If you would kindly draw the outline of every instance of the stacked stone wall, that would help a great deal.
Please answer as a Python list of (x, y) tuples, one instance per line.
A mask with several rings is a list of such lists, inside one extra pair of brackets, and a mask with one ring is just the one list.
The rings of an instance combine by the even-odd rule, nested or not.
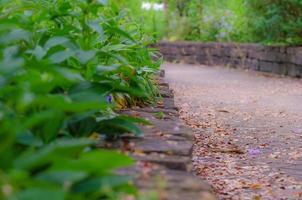
[(248, 44), (226, 43), (207, 43), (185, 42), (159, 42), (156, 46), (160, 51), (166, 61), (173, 62), (181, 62), (191, 64), (198, 64), (214, 66), (215, 65), (221, 65), (239, 68), (248, 69), (265, 72), (273, 73), (295, 77), (302, 77), (302, 47), (271, 46), (265, 46), (257, 44)]

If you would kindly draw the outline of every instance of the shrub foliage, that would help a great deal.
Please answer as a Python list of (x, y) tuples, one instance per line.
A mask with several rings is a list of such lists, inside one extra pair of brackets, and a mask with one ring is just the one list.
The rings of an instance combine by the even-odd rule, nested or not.
[(118, 167), (127, 166), (132, 163), (131, 159), (116, 152), (94, 149), (94, 140), (88, 139), (98, 134), (112, 138), (124, 133), (141, 134), (139, 130), (134, 123), (146, 123), (142, 120), (119, 115), (115, 111), (123, 107), (143, 102), (147, 103), (153, 101), (156, 95), (156, 89), (152, 81), (152, 76), (160, 64), (152, 61), (152, 53), (145, 47), (148, 43), (140, 29), (131, 19), (125, 11), (121, 10), (114, 4), (105, 0), (1, 0), (0, 5), (0, 129), (0, 199), (24, 200), (35, 199), (120, 199), (119, 195), (135, 192), (128, 182), (128, 177), (117, 177), (112, 171)]
[(296, 0), (230, 0), (226, 1), (222, 0), (169, 0), (168, 5), (169, 11), (167, 37), (171, 40), (190, 40), (213, 41), (225, 41), (248, 42), (277, 43), (298, 44), (302, 44), (302, 0)]
[(302, 44), (302, 0), (289, 0), (285, 1), (279, 0), (252, 0), (248, 1), (246, 0), (246, 4), (249, 9), (247, 14), (248, 18), (248, 23), (252, 29), (251, 31), (255, 41), (259, 41), (296, 44)]

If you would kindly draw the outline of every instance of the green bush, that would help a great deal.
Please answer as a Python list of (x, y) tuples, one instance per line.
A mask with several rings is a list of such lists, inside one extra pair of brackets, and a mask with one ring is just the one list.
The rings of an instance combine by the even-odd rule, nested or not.
[(242, 0), (232, 0), (228, 1), (214, 0), (205, 0), (201, 1), (195, 0), (188, 1), (180, 0), (169, 1), (169, 9), (170, 17), (169, 15), (170, 22), (168, 39), (177, 40), (190, 40), (213, 41), (233, 41), (244, 40), (246, 35), (246, 26), (244, 13), (245, 11), (245, 6)]
[(120, 195), (127, 193), (134, 194), (134, 189), (128, 183), (128, 177), (117, 177), (112, 171), (118, 167), (127, 166), (132, 163), (131, 159), (115, 152), (95, 150), (95, 142), (88, 138), (98, 134), (111, 139), (123, 133), (141, 134), (135, 123), (147, 123), (143, 120), (119, 115), (116, 110), (123, 107), (141, 103), (150, 103), (156, 98), (157, 92), (152, 78), (160, 63), (154, 63), (150, 57), (154, 54), (145, 47), (149, 42), (134, 22), (130, 19), (125, 11), (119, 9), (115, 4), (102, 0), (5, 0), (0, 2), (0, 142), (0, 199), (24, 200), (41, 199), (120, 199)]
[(167, 39), (173, 40), (214, 41), (219, 41), (226, 42), (230, 41), (241, 42), (258, 42), (268, 44), (275, 43), (302, 44), (302, 0), (291, 0), (287, 1), (281, 0), (230, 0), (226, 1), (220, 0), (192, 0), (188, 1), (182, 0), (169, 0), (169, 9), (168, 22)]
[(160, 0), (149, 0), (145, 1), (139, 0), (113, 0), (120, 8), (128, 10), (131, 15), (132, 19), (137, 23), (140, 28), (142, 28), (143, 32), (148, 33), (143, 37), (148, 37), (154, 42), (161, 38), (165, 36), (166, 25), (165, 12), (161, 10), (156, 10), (152, 9), (148, 10), (142, 8), (142, 4), (147, 2), (152, 3), (162, 3), (162, 1)]
[(252, 29), (253, 41), (260, 42), (273, 43), (277, 43), (302, 44), (302, 0), (286, 0), (288, 1), (280, 0), (246, 0), (246, 4), (248, 8), (247, 13), (248, 18), (247, 22)]
[(197, 0), (191, 1), (180, 0), (177, 0), (173, 1), (168, 1), (168, 7), (169, 11), (167, 17), (168, 25), (166, 33), (167, 33), (166, 37), (171, 40), (192, 40), (196, 39), (196, 35), (200, 35), (200, 28), (199, 30), (200, 22), (200, 16), (202, 12), (202, 8), (200, 2), (199, 4)]

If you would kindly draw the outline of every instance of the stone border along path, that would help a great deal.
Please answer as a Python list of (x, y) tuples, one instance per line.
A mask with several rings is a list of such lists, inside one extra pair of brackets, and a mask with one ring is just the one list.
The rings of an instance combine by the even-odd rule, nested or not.
[(158, 79), (158, 83), (163, 101), (155, 107), (134, 108), (123, 111), (123, 114), (144, 118), (149, 120), (154, 125), (150, 126), (141, 126), (143, 133), (143, 137), (124, 136), (120, 141), (109, 144), (109, 143), (98, 145), (101, 147), (119, 148), (128, 153), (138, 162), (135, 166), (130, 168), (121, 170), (119, 173), (134, 176), (135, 178), (135, 184), (143, 194), (147, 194), (151, 192), (156, 192), (160, 200), (215, 200), (216, 198), (211, 186), (207, 183), (191, 173), (192, 165), (191, 157), (194, 138), (193, 132), (181, 122), (177, 109), (174, 104), (174, 96), (168, 85), (164, 80), (164, 70)]

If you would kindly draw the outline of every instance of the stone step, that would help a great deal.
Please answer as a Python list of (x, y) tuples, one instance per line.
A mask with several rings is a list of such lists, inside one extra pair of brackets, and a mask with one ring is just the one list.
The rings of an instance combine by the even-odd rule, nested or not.
[(161, 154), (156, 153), (146, 154), (145, 155), (141, 154), (134, 154), (136, 153), (130, 155), (136, 160), (158, 164), (167, 168), (167, 169), (180, 170), (185, 171), (189, 171), (192, 169), (191, 160), (189, 157), (185, 156)]
[(119, 172), (124, 175), (125, 174), (134, 176), (135, 178), (134, 184), (140, 188), (141, 196), (147, 196), (151, 193), (156, 193), (159, 200), (215, 200), (216, 198), (213, 192), (213, 188), (206, 182), (186, 171), (177, 170), (169, 169), (156, 165), (149, 165), (145, 163), (137, 166), (133, 168), (129, 168)]

